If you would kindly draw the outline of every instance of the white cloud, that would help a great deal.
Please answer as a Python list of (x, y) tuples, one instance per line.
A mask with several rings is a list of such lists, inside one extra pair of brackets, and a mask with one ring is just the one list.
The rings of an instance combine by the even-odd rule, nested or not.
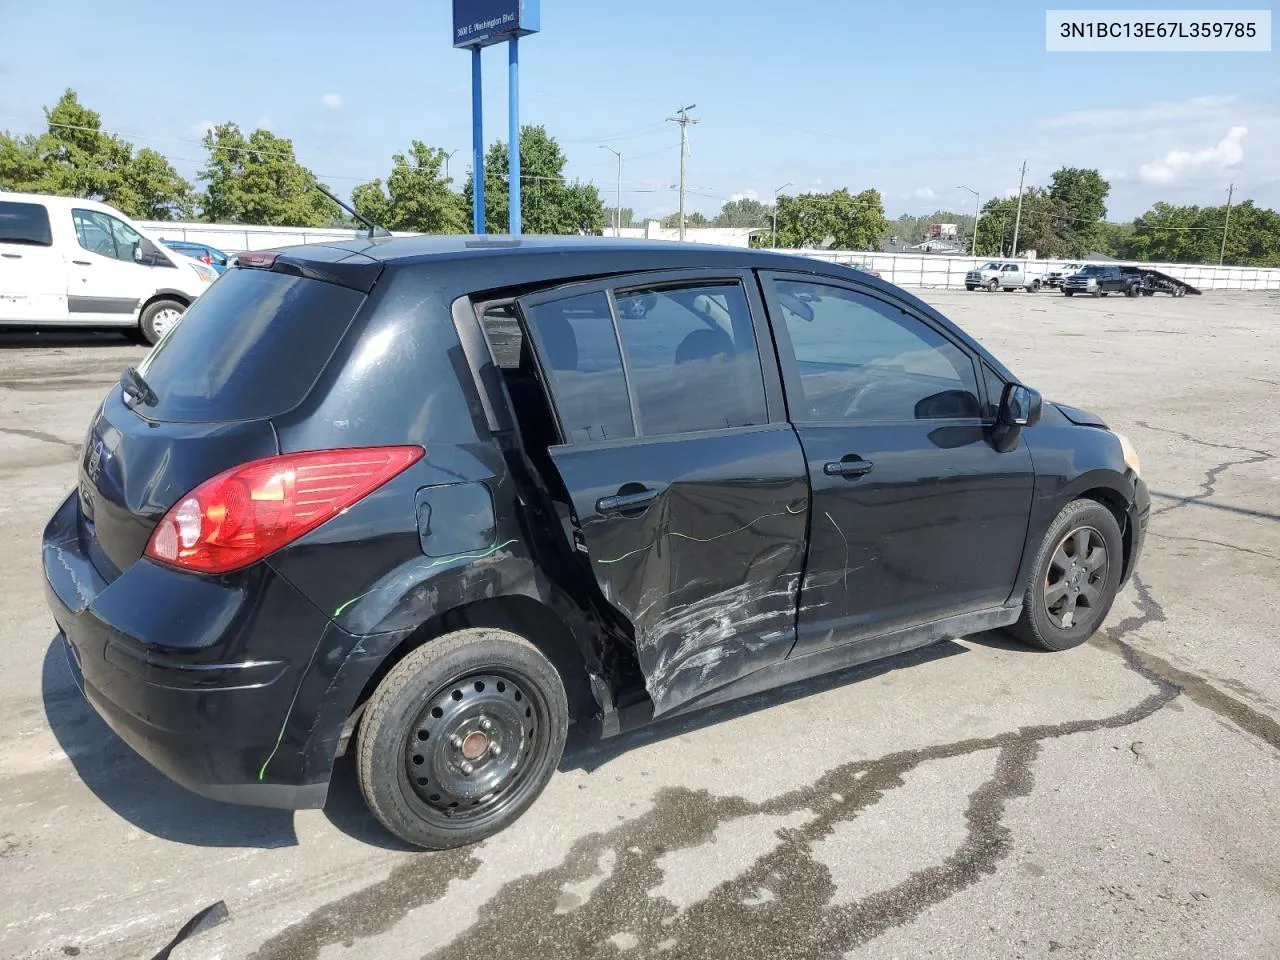
[(1239, 164), (1244, 156), (1242, 141), (1248, 133), (1248, 128), (1243, 126), (1233, 126), (1224, 137), (1214, 146), (1192, 151), (1177, 149), (1168, 152), (1162, 161), (1142, 165), (1139, 170), (1140, 179), (1149, 184), (1170, 184), (1184, 174), (1198, 171), (1223, 169)]
[(334, 110), (342, 109), (343, 104), (343, 100), (340, 94), (336, 93), (326, 93), (322, 98), (322, 105), (326, 108)]
[(743, 200), (750, 200), (755, 201), (759, 199), (757, 191), (753, 189), (749, 189), (744, 191), (733, 193), (729, 196), (731, 201), (736, 202)]
[(216, 124), (210, 120), (202, 120), (189, 126), (186, 131), (189, 138), (194, 139), (202, 139), (206, 133), (212, 132), (215, 128)]
[(1040, 127), (1057, 128), (1073, 126), (1108, 127), (1142, 125), (1174, 120), (1181, 120), (1215, 113), (1239, 101), (1236, 95), (1200, 96), (1181, 101), (1164, 101), (1133, 108), (1095, 109), (1078, 110), (1051, 117), (1041, 122)]
[(910, 194), (913, 199), (924, 201), (932, 201), (937, 199), (937, 195), (933, 189), (927, 186), (922, 186), (914, 189)]

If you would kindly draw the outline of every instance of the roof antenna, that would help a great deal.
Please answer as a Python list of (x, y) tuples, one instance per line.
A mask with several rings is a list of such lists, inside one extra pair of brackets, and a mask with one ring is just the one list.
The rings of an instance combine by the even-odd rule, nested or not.
[(314, 188), (330, 199), (334, 203), (368, 228), (368, 238), (372, 240), (376, 238), (391, 238), (391, 234), (387, 229), (376, 224), (358, 212), (351, 206), (339, 199), (318, 183), (313, 183)]

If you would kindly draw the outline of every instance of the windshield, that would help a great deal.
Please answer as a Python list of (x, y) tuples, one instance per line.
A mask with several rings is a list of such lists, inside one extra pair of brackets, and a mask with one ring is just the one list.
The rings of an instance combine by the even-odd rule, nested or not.
[(998, 262), (988, 262), (983, 265), (980, 269), (985, 270), (999, 270), (1002, 265)]
[(293, 408), (307, 395), (364, 300), (362, 293), (329, 283), (264, 270), (243, 268), (231, 270), (209, 287), (139, 366), (139, 371), (158, 398), (156, 404), (137, 410), (152, 420), (187, 422), (232, 421), (275, 417)]
[(1107, 268), (1097, 265), (1090, 265), (1085, 267), (1080, 271), (1083, 275), (1090, 276), (1096, 276), (1105, 274)]

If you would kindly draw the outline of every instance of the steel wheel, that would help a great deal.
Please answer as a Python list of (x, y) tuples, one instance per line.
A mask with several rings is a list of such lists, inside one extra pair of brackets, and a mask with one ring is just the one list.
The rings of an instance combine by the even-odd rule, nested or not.
[(1053, 624), (1064, 630), (1091, 624), (1103, 606), (1109, 568), (1109, 559), (1105, 541), (1101, 533), (1090, 525), (1071, 530), (1059, 543), (1051, 556), (1044, 587), (1043, 600), (1046, 613)]
[(460, 822), (497, 818), (512, 803), (520, 799), (529, 781), (527, 773), (535, 767), (531, 754), (547, 743), (541, 729), (546, 717), (546, 707), (536, 696), (536, 687), (519, 677), (488, 672), (465, 675), (435, 690), (407, 732), (403, 754), (404, 779), (414, 799), (436, 816)]

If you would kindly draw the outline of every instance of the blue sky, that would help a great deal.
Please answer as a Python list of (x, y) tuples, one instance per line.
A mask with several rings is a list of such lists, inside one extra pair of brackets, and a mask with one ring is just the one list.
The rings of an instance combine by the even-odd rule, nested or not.
[[(931, 1), (874, 3), (845, 0), (542, 0), (542, 32), (522, 42), (522, 121), (545, 124), (569, 156), (568, 174), (596, 182), (612, 203), (616, 162), (601, 141), (623, 152), (624, 204), (647, 216), (675, 210), (679, 159), (677, 128), (662, 121), (682, 104), (697, 103), (689, 161), (690, 207), (711, 214), (734, 195), (771, 198), (774, 188), (791, 181), (788, 191), (879, 188), (891, 215), (971, 208), (972, 197), (955, 187), (967, 183), (987, 197), (1016, 191), (1019, 164), (1028, 160), (1028, 183), (1041, 184), (1061, 164), (1098, 167), (1112, 179), (1111, 218), (1132, 218), (1156, 200), (1220, 204), (1231, 180), (1238, 195), (1280, 208), (1280, 64), (1275, 53), (1046, 53), (1043, 3)], [(184, 174), (193, 175), (203, 154), (198, 142), (202, 125), (229, 119), (293, 138), (300, 159), (343, 193), (389, 169), (389, 156), (415, 138), (455, 151), (450, 173), (464, 177), (470, 145), (470, 54), (452, 49), (449, 0), (388, 0), (363, 4), (291, 0), (207, 4), (146, 0), (0, 0), (0, 127), (20, 132), (40, 130), (41, 110), (70, 85), (112, 130), (169, 155)], [(486, 50), (486, 140), (506, 139), (505, 46)], [(1166, 2), (1158, 7), (1231, 8), (1249, 4)]]

